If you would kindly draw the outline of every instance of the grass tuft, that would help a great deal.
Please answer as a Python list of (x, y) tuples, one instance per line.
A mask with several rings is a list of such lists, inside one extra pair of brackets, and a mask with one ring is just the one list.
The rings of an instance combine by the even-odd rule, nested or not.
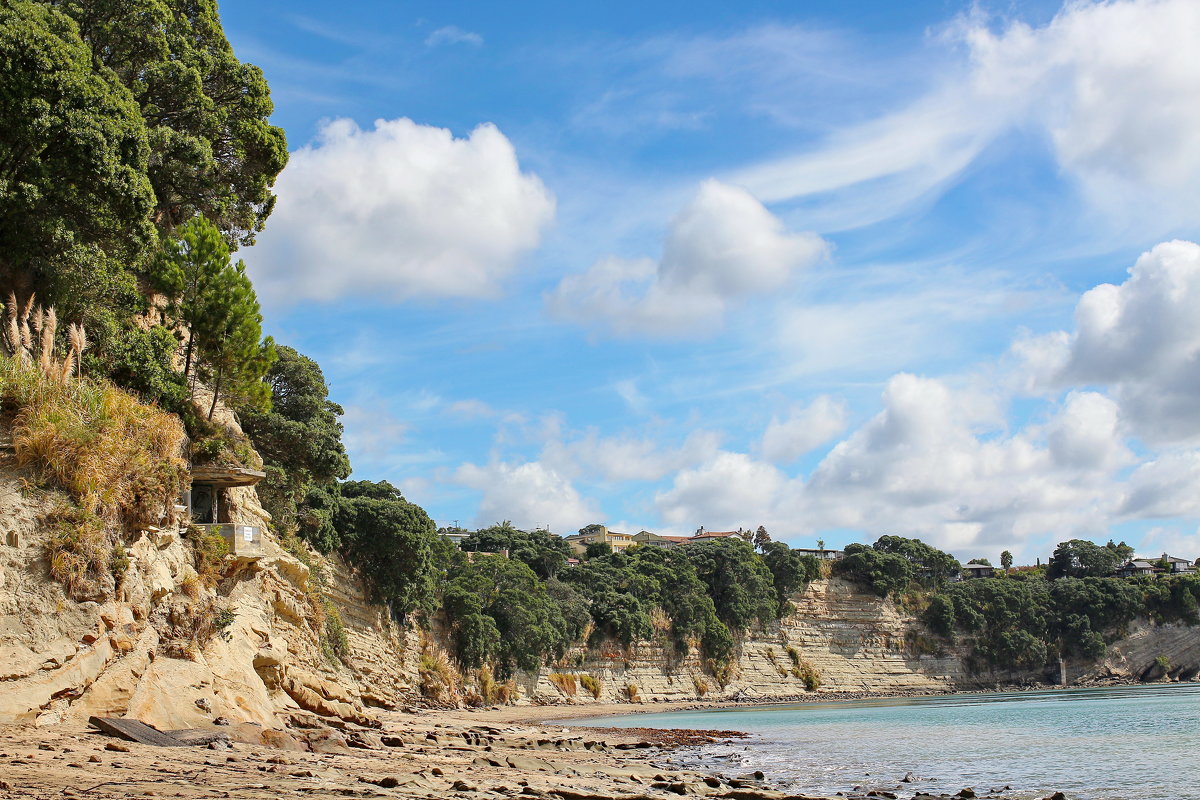
[(589, 674), (584, 674), (579, 676), (579, 682), (595, 699), (599, 699), (602, 689), (602, 684), (600, 680)]
[(548, 674), (548, 679), (564, 694), (569, 697), (575, 697), (577, 693), (577, 676), (573, 673), (568, 673), (556, 672)]

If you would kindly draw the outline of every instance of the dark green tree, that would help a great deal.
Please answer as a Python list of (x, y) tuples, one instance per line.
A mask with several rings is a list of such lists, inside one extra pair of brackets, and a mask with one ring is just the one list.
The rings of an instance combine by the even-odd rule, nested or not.
[(753, 536), (752, 542), (755, 547), (761, 551), (765, 551), (765, 546), (772, 541), (770, 536), (765, 526), (760, 525)]
[(586, 545), (584, 554), (583, 555), (585, 560), (591, 560), (613, 554), (612, 546), (607, 542), (600, 542), (590, 542)]
[(271, 389), (263, 380), (277, 356), (272, 336), (263, 340), (261, 310), (243, 261), (238, 261), (233, 268), (222, 273), (217, 293), (225, 298), (222, 325), (212, 331), (212, 337), (204, 342), (201, 361), (210, 384), (212, 395), (207, 418), (212, 419), (218, 400), (223, 397), (243, 408), (270, 409)]
[(329, 390), (320, 365), (288, 346), (276, 346), (276, 359), (266, 374), (265, 381), (271, 392), (271, 407), (265, 411), (249, 406), (238, 407), (241, 425), (263, 459), (267, 477), (258, 487), (259, 496), (276, 525), (288, 529), (297, 529), (314, 544), (329, 538), (330, 514), (321, 512), (332, 507), (328, 499), (317, 493), (307, 502), (310, 492), (322, 488), (327, 492), (335, 482), (350, 475), (350, 463), (343, 444), (342, 407), (329, 399)]
[(960, 573), (961, 565), (953, 556), (916, 539), (889, 535), (883, 535), (872, 547), (878, 552), (896, 555), (905, 558), (912, 566), (914, 578), (928, 588), (937, 588)]
[(463, 551), (486, 552), (498, 552), (508, 549), (510, 557), (528, 564), (540, 578), (549, 578), (557, 574), (571, 554), (570, 546), (561, 538), (545, 530), (523, 531), (514, 528), (509, 520), (476, 531), (462, 541), (460, 547)]
[(0, 245), (0, 268), (17, 287), (37, 292), (43, 301), (56, 306), (64, 319), (82, 319), (94, 331), (93, 319), (117, 306), (136, 305), (138, 295), (130, 267), (155, 245), (155, 231), (149, 222), (155, 199), (147, 173), (149, 151), (146, 126), (132, 95), (112, 71), (94, 65), (92, 50), (83, 40), (75, 23), (67, 16), (43, 3), (12, 0), (0, 5), (0, 71), (4, 76), (0, 105)]
[(1107, 542), (1106, 547), (1114, 551), (1117, 555), (1120, 563), (1125, 563), (1132, 559), (1135, 554), (1135, 549), (1122, 541), (1118, 544), (1111, 539)]
[(1080, 578), (1089, 576), (1100, 577), (1111, 575), (1122, 562), (1121, 556), (1116, 549), (1103, 546), (1085, 540), (1073, 539), (1058, 545), (1047, 565), (1046, 577), (1052, 580), (1064, 577)]
[(561, 657), (570, 642), (568, 635), (570, 627), (561, 610), (546, 590), (546, 586), (525, 563), (495, 555), (480, 555), (466, 568), (482, 580), (476, 585), (483, 612), (493, 620), (500, 637), (496, 659), (502, 675), (510, 674), (515, 669), (530, 671), (537, 669), (547, 657)]
[(178, 238), (167, 241), (156, 261), (154, 272), (155, 285), (171, 300), (170, 312), (187, 331), (184, 349), (184, 378), (194, 386), (200, 377), (210, 382), (213, 396), (209, 411), (210, 419), (222, 389), (246, 407), (269, 408), (271, 389), (262, 381), (275, 358), (273, 340), (262, 340), (262, 318), (259, 304), (243, 262), (231, 263), (228, 246), (215, 226), (204, 217), (195, 217), (179, 227)]
[(333, 523), (339, 536), (341, 548), (350, 563), (362, 571), (376, 601), (388, 604), (396, 614), (403, 615), (418, 608), (432, 606), (439, 576), (436, 571), (434, 557), (437, 540), (434, 524), (423, 509), (406, 501), (399, 490), (387, 482), (349, 481), (340, 485), (340, 495), (333, 514)]
[(48, 2), (76, 20), (83, 40), (89, 44), (96, 70), (115, 75), (131, 94), (144, 120), (150, 152), (148, 176), (154, 192), (153, 219), (168, 231), (199, 214), (211, 219), (234, 243), (250, 244), (274, 206), (271, 185), (288, 160), (285, 133), (268, 122), (273, 109), (268, 87), (260, 69), (238, 60), (223, 32), (215, 0), (55, 0)]
[(855, 543), (845, 547), (845, 557), (834, 563), (834, 573), (869, 588), (879, 596), (897, 595), (906, 590), (913, 579), (913, 569), (912, 562), (904, 556), (879, 551), (869, 546)]
[(695, 568), (697, 576), (707, 587), (718, 618), (727, 625), (731, 632), (743, 632), (754, 622), (765, 625), (776, 619), (779, 608), (776, 591), (771, 573), (751, 545), (739, 538), (727, 537), (687, 545), (683, 550)]
[(790, 549), (787, 544), (780, 542), (768, 542), (763, 547), (763, 561), (771, 573), (777, 597), (778, 608), (777, 615), (783, 617), (791, 608), (789, 598), (798, 590), (820, 577), (820, 562), (814, 556), (801, 554)]
[(1003, 569), (1008, 570), (1012, 568), (1014, 561), (1013, 555), (1010, 551), (1006, 550), (1001, 553), (1001, 564)]

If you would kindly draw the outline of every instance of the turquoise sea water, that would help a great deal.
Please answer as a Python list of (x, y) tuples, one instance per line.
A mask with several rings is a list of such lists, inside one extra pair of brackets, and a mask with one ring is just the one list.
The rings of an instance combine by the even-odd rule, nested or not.
[[(739, 730), (753, 735), (745, 741), (677, 752), (672, 759), (693, 766), (704, 765), (729, 776), (761, 770), (772, 780), (795, 790), (831, 794), (857, 786), (888, 789), (908, 798), (917, 790), (953, 793), (969, 785), (978, 792), (1010, 786), (1004, 797), (1040, 797), (1057, 790), (1079, 800), (1200, 800), (1200, 683), (1150, 686), (828, 702), (623, 716), (574, 722), (578, 725)], [(898, 783), (910, 771), (922, 780), (914, 784)]]

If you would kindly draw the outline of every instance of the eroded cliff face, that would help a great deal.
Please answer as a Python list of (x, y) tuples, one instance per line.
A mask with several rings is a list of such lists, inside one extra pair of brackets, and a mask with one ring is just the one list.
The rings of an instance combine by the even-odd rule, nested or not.
[[(900, 613), (892, 602), (862, 592), (841, 579), (816, 580), (793, 600), (796, 611), (771, 628), (753, 635), (741, 645), (739, 657), (723, 684), (705, 668), (696, 652), (681, 658), (669, 644), (642, 642), (628, 654), (614, 650), (604, 654), (577, 654), (578, 664), (560, 671), (592, 675), (601, 682), (600, 702), (627, 701), (631, 693), (642, 700), (761, 699), (792, 697), (813, 691), (806, 687), (805, 675), (819, 678), (818, 692), (935, 692), (979, 683), (967, 673), (958, 653), (925, 654), (915, 651), (912, 636), (921, 630), (914, 620)], [(522, 681), (526, 693), (542, 702), (592, 702), (592, 695), (580, 687), (572, 697), (561, 688), (563, 678), (551, 678), (551, 669)]]
[[(305, 715), (370, 724), (369, 705), (396, 705), (408, 694), (405, 636), (382, 609), (367, 604), (358, 583), (342, 563), (321, 559), (335, 604), (346, 623), (351, 651), (344, 664), (323, 652), (321, 611), (309, 567), (264, 535), (264, 558), (226, 560), (220, 580), (212, 587), (198, 577), (184, 528), (173, 526), (128, 533), (124, 541), (129, 564), (114, 592), (94, 600), (74, 601), (51, 576), (45, 548), (50, 531), (41, 518), (57, 503), (54, 495), (28, 489), (28, 477), (9, 464), (0, 463), (0, 722), (47, 724), (84, 720), (91, 715), (136, 717), (166, 730), (202, 726), (219, 718), (278, 730)], [(231, 490), (231, 504), (239, 521), (266, 523), (266, 518), (252, 489)]]
[[(795, 611), (769, 630), (755, 634), (742, 644), (737, 661), (723, 685), (705, 668), (696, 653), (680, 658), (669, 645), (644, 641), (627, 654), (614, 649), (604, 654), (578, 652), (568, 659), (569, 668), (544, 670), (521, 681), (524, 694), (540, 703), (628, 702), (631, 685), (639, 701), (699, 700), (771, 700), (811, 694), (804, 681), (804, 666), (819, 678), (818, 694), (861, 693), (925, 693), (1059, 682), (1059, 671), (971, 671), (968, 641), (950, 645), (932, 636), (913, 616), (903, 613), (893, 602), (862, 591), (850, 583), (837, 578), (815, 581), (793, 600)], [(1111, 644), (1103, 663), (1064, 664), (1068, 683), (1083, 684), (1114, 680), (1194, 679), (1200, 671), (1200, 628), (1183, 625), (1154, 625), (1144, 620), (1133, 623), (1125, 637)], [(588, 674), (600, 682), (600, 698), (560, 677), (554, 673)], [(1166, 671), (1156, 668), (1160, 656), (1170, 664)]]

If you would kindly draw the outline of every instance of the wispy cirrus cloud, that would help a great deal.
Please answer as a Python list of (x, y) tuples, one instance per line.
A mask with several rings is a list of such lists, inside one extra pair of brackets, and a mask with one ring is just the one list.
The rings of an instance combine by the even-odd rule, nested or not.
[(425, 39), (426, 46), (433, 47), (444, 45), (463, 44), (478, 47), (484, 45), (484, 39), (480, 34), (462, 29), (454, 25), (449, 25), (438, 28), (430, 33)]

